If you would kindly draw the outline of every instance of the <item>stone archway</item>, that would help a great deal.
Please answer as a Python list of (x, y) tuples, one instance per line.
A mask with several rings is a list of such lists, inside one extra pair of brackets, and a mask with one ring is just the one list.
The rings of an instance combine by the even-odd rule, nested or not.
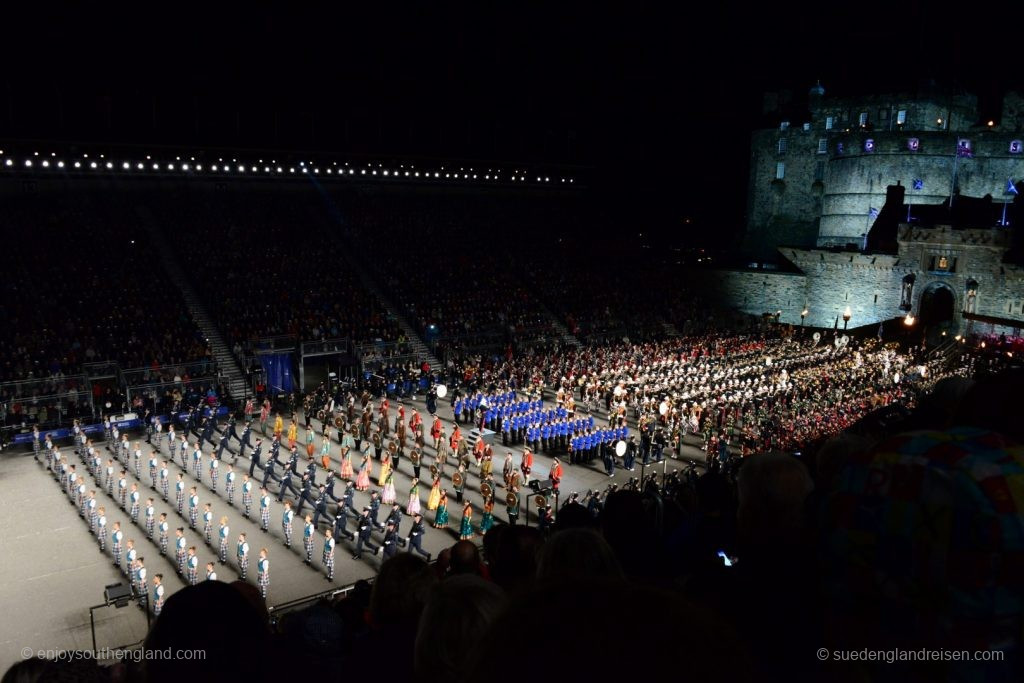
[(955, 334), (959, 329), (960, 320), (957, 295), (954, 289), (947, 283), (933, 281), (923, 288), (918, 301), (917, 312), (918, 321), (930, 344), (941, 343), (942, 334), (951, 335)]

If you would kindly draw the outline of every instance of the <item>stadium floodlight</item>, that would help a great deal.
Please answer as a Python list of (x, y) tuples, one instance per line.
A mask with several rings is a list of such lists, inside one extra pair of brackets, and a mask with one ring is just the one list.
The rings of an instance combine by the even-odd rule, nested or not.
[(27, 167), (31, 167), (32, 165), (32, 161), (30, 160), (26, 160), (25, 162), (25, 166)]
[(434, 175), (435, 178), (438, 178), (439, 176), (439, 172), (435, 172)]
[(42, 166), (45, 168), (49, 167), (49, 163), (46, 159), (42, 162)]
[(266, 173), (270, 173), (271, 171), (270, 167), (266, 166), (264, 168), (264, 172)]
[(158, 163), (154, 163), (152, 166), (153, 170), (159, 170), (159, 168), (160, 168)]
[(253, 166), (251, 168), (252, 173), (253, 172), (257, 172), (257, 167)]
[(405, 177), (408, 177), (409, 175), (409, 171), (405, 171), (404, 173)]
[(197, 164), (195, 168), (197, 172), (198, 171), (202, 171), (203, 169), (202, 165), (201, 164)]
[(62, 161), (58, 161), (57, 165), (59, 169), (60, 168), (64, 168), (64, 162)]
[(383, 173), (384, 176), (388, 176), (389, 175), (389, 171), (388, 170), (384, 170)]
[(13, 165), (13, 161), (11, 159), (7, 159), (5, 163), (6, 166), (11, 166)]
[(188, 171), (190, 167), (188, 163), (183, 163), (181, 166), (182, 170), (184, 171)]
[(281, 172), (282, 174), (283, 170), (281, 167), (277, 167), (276, 170), (276, 172), (280, 174)]
[(113, 167), (113, 163), (109, 161), (107, 161), (106, 164), (106, 168), (108, 169), (112, 169)]
[(327, 173), (333, 175), (333, 170), (332, 168), (328, 168), (327, 171)]
[(365, 175), (366, 174), (366, 170), (364, 169), (361, 170), (361, 175)]
[(216, 165), (212, 165), (212, 171), (218, 171), (218, 166)]
[(79, 161), (75, 161), (74, 164), (73, 164), (76, 169), (81, 167), (81, 163)]
[(93, 162), (90, 162), (90, 167), (91, 169), (95, 169), (97, 168), (97, 164), (94, 160)]
[(376, 176), (378, 171), (374, 170), (372, 171), (372, 175)]
[(169, 170), (174, 170), (175, 167), (173, 163), (168, 163), (167, 168)]
[(238, 172), (243, 173), (245, 172), (245, 167), (241, 165), (239, 165), (238, 168)]
[(490, 175), (485, 175), (485, 179), (489, 180), (490, 179)]
[(290, 173), (294, 173), (295, 171), (294, 167), (290, 167), (289, 170)]
[(415, 173), (414, 171), (414, 176), (418, 178), (420, 174), (417, 170)]

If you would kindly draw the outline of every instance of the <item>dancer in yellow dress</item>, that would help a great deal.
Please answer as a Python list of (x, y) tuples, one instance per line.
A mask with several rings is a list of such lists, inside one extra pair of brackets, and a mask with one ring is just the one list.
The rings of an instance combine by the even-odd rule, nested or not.
[(427, 508), (432, 511), (437, 509), (441, 496), (441, 482), (440, 477), (435, 477), (427, 502)]
[(382, 453), (381, 464), (381, 468), (378, 480), (378, 486), (383, 487), (387, 481), (388, 475), (391, 471), (391, 460), (390, 453), (386, 450)]

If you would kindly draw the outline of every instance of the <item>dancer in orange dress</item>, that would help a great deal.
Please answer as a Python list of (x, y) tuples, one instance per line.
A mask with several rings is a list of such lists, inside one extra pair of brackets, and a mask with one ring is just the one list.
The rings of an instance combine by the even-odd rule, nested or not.
[(370, 489), (370, 478), (372, 466), (369, 454), (364, 454), (359, 473), (356, 481), (355, 488), (360, 491), (365, 491)]

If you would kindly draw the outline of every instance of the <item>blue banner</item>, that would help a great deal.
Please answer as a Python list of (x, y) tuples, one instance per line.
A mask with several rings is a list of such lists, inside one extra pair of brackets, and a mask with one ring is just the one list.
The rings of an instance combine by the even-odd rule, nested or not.
[(271, 392), (288, 393), (293, 392), (292, 353), (261, 353), (259, 357), (266, 376), (266, 386)]

